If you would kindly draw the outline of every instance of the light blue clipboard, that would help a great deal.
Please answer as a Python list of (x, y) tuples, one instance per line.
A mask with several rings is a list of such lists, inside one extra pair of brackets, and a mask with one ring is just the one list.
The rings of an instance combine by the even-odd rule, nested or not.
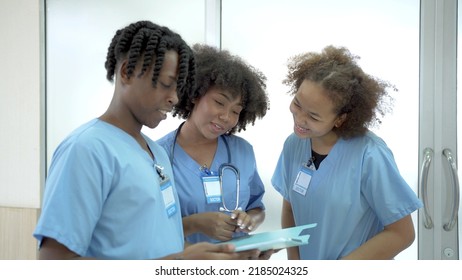
[(263, 252), (272, 249), (276, 250), (295, 246), (299, 246), (308, 244), (309, 238), (308, 229), (316, 227), (316, 223), (277, 230), (268, 232), (258, 233), (248, 235), (233, 239), (225, 242), (221, 242), (221, 244), (235, 244), (235, 252), (257, 249)]

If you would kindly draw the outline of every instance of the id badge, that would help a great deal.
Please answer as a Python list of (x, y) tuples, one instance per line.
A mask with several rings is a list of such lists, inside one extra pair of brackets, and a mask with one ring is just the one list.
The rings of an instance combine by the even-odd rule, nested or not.
[(163, 199), (166, 212), (169, 218), (177, 212), (177, 208), (173, 191), (173, 188), (171, 183), (169, 179), (168, 179), (161, 182), (160, 187)]
[(305, 196), (310, 184), (311, 179), (314, 171), (310, 168), (305, 165), (303, 165), (300, 169), (296, 178), (294, 182), (293, 189), (296, 192), (303, 196)]
[(220, 185), (219, 176), (203, 176), (202, 178), (207, 204), (210, 204), (221, 203), (221, 189)]

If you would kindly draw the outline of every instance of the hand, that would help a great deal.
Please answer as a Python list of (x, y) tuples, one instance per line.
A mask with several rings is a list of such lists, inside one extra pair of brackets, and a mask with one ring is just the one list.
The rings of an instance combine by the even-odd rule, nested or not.
[(240, 210), (234, 210), (231, 214), (231, 219), (236, 221), (237, 228), (236, 226), (235, 232), (244, 232), (248, 233), (254, 230), (255, 230), (257, 224), (256, 223), (252, 216), (245, 212)]
[(269, 250), (259, 253), (261, 254), (258, 256), (258, 260), (266, 260), (270, 259), (270, 258), (272, 255), (273, 254), (279, 251), (280, 250), (271, 250), (273, 249)]
[(193, 245), (188, 246), (183, 252), (175, 256), (176, 259), (205, 260), (236, 260), (253, 259), (257, 259), (261, 252), (257, 250), (252, 250), (240, 252), (234, 252), (234, 246), (230, 244), (214, 244), (205, 242), (201, 242)]
[(237, 225), (236, 220), (232, 219), (229, 215), (221, 212), (203, 212), (205, 213), (194, 214), (194, 220), (191, 221), (191, 223), (195, 223), (199, 227), (199, 231), (212, 238), (222, 241), (226, 241), (231, 239), (236, 229)]
[(258, 260), (261, 253), (259, 250), (255, 249), (256, 250), (250, 250), (238, 252), (239, 256), (238, 260)]

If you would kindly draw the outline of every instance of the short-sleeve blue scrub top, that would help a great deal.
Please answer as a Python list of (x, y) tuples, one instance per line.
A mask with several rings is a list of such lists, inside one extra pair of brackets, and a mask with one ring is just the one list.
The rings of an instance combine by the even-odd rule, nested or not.
[(397, 221), (422, 207), (422, 203), (400, 174), (391, 151), (383, 140), (370, 131), (364, 136), (347, 140), (339, 139), (328, 155), (314, 172), (305, 195), (294, 190), (293, 186), (302, 164), (306, 164), (311, 155), (311, 139), (301, 139), (292, 133), (286, 140), (272, 179), (273, 186), (291, 204), (296, 226), (317, 222), (317, 227), (312, 229), (308, 245), (299, 246), (300, 259), (316, 259), (321, 260), (338, 259), (348, 254), (377, 234), (386, 226)]
[[(218, 146), (210, 170), (216, 174), (221, 164), (226, 163), (231, 163), (239, 170), (240, 178), (239, 206), (244, 211), (256, 208), (265, 209), (262, 200), (265, 190), (261, 179), (258, 173), (253, 148), (248, 142), (239, 136), (231, 135), (224, 135), (218, 138)], [(177, 130), (174, 130), (157, 141), (157, 143), (164, 147), (172, 161), (174, 174), (181, 207), (181, 213), (183, 217), (198, 213), (209, 212), (218, 212), (223, 203), (207, 203), (204, 187), (202, 180), (201, 164), (198, 163), (185, 152), (180, 145), (174, 144)], [(236, 180), (234, 175), (226, 171), (223, 181), (223, 195), (227, 208), (234, 210), (236, 203)], [(204, 241), (214, 243), (218, 241), (207, 236), (201, 233), (195, 233), (186, 237), (187, 243), (195, 243)], [(225, 140), (228, 145), (231, 158), (229, 162)], [(235, 233), (233, 237), (241, 236), (245, 233)]]
[[(80, 256), (102, 259), (152, 259), (183, 251), (184, 240), (181, 217), (178, 204), (178, 197), (174, 187), (173, 174), (168, 157), (163, 148), (147, 137), (143, 135), (155, 157), (155, 161), (144, 151), (134, 138), (119, 128), (98, 119), (94, 119), (77, 129), (60, 144), (53, 156), (46, 184), (42, 212), (33, 235), (41, 242), (44, 237), (53, 238)], [(164, 167), (163, 173), (168, 176), (173, 187), (173, 194), (178, 210), (173, 214), (167, 212), (161, 191), (159, 176), (155, 168), (154, 163)]]

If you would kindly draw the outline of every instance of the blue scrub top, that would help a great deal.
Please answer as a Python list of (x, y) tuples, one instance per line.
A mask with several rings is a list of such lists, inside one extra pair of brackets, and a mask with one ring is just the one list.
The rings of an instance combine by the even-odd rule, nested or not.
[[(173, 157), (173, 169), (181, 207), (181, 213), (183, 217), (198, 213), (209, 212), (217, 212), (222, 205), (221, 203), (214, 203), (208, 204), (206, 198), (202, 181), (203, 174), (200, 169), (202, 165), (193, 160), (178, 144), (174, 145), (176, 130), (166, 135), (156, 142), (164, 147), (172, 160)], [(219, 137), (217, 149), (210, 170), (217, 173), (221, 164), (229, 162), (226, 145), (223, 138), (226, 137), (226, 141), (228, 145), (231, 157), (231, 163), (239, 170), (240, 178), (239, 206), (245, 211), (256, 208), (265, 209), (262, 200), (264, 193), (264, 186), (258, 173), (253, 148), (247, 141), (237, 136), (232, 135)], [(234, 209), (236, 204), (236, 180), (233, 173), (226, 171), (223, 183), (224, 198), (227, 208)], [(214, 242), (218, 241), (208, 237), (200, 232), (186, 237), (187, 242), (191, 243), (195, 243), (203, 241)], [(236, 233), (234, 237), (242, 236), (245, 233)]]
[(364, 136), (347, 140), (339, 139), (328, 155), (322, 162), (318, 170), (314, 171), (307, 191), (304, 196), (293, 190), (294, 182), (302, 164), (307, 162), (311, 155), (311, 139), (301, 139), (292, 133), (286, 140), (272, 179), (273, 186), (291, 204), (296, 225), (315, 223), (319, 226), (310, 231), (311, 235), (308, 245), (299, 247), (300, 259), (338, 259), (350, 253), (378, 233), (383, 230), (384, 226), (395, 222), (422, 207), (422, 203), (400, 174), (391, 151), (387, 146), (384, 141), (370, 131)]
[(173, 174), (168, 157), (163, 149), (153, 141), (144, 136), (151, 150), (155, 156), (156, 162), (141, 147), (134, 138), (122, 130), (101, 120), (95, 119), (77, 129), (59, 145), (53, 156), (46, 184), (42, 212), (33, 235), (41, 242), (44, 237), (53, 238), (81, 256), (102, 259), (152, 259), (183, 251), (184, 240), (180, 210), (173, 215), (168, 216), (160, 188), (159, 177), (154, 167), (154, 162), (164, 167), (164, 174), (169, 177), (173, 186), (173, 196), (178, 206), (178, 198), (174, 185)]

